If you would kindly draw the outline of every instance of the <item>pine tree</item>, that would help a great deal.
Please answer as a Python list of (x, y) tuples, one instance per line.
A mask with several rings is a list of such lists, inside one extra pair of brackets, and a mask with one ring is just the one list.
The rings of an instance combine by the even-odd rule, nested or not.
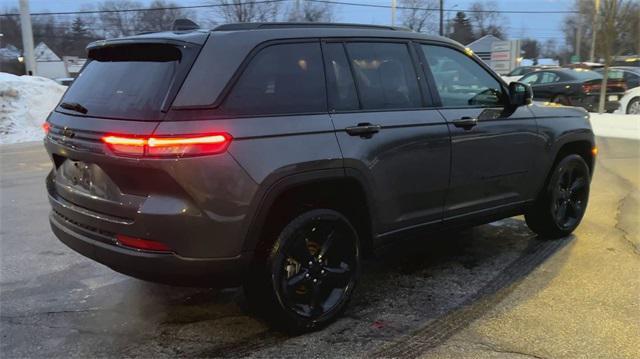
[(453, 31), (450, 37), (454, 40), (459, 42), (465, 45), (475, 40), (473, 32), (472, 26), (469, 19), (464, 12), (457, 12), (456, 16), (453, 21)]

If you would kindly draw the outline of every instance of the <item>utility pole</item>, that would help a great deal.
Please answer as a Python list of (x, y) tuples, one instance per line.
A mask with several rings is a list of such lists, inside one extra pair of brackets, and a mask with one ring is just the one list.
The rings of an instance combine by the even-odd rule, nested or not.
[(578, 58), (578, 62), (582, 62), (583, 60), (580, 56), (581, 52), (582, 24), (582, 19), (578, 19), (576, 34), (576, 40), (575, 51)]
[(589, 59), (590, 62), (595, 62), (595, 56), (596, 36), (598, 28), (598, 21), (600, 6), (600, 0), (594, 0), (594, 13), (592, 21), (592, 35)]
[(296, 0), (295, 3), (295, 21), (303, 21), (300, 10), (300, 0)]
[(440, 0), (439, 6), (440, 4), (439, 10), (440, 14), (439, 25), (439, 34), (440, 36), (444, 36), (443, 18), (444, 10), (443, 8), (444, 4), (444, 0)]
[(392, 0), (391, 11), (391, 25), (394, 26), (395, 26), (396, 14), (397, 0)]
[(36, 75), (36, 65), (34, 55), (34, 50), (32, 28), (29, 10), (29, 5), (28, 0), (20, 0), (20, 16), (22, 36), (23, 48), (23, 52), (25, 64), (26, 74), (31, 76)]

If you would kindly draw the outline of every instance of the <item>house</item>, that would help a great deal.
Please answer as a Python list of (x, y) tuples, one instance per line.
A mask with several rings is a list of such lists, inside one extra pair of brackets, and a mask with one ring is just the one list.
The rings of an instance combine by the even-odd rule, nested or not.
[(34, 49), (34, 55), (36, 62), (36, 74), (39, 76), (46, 77), (52, 79), (68, 77), (67, 71), (63, 60), (54, 53), (44, 42), (40, 42)]
[(63, 56), (63, 61), (69, 78), (76, 78), (83, 67), (87, 59), (85, 58), (81, 58), (77, 56)]
[(470, 48), (475, 54), (485, 62), (490, 63), (491, 57), (492, 48), (492, 44), (497, 41), (503, 41), (495, 36), (489, 34), (482, 37), (466, 45), (466, 47)]

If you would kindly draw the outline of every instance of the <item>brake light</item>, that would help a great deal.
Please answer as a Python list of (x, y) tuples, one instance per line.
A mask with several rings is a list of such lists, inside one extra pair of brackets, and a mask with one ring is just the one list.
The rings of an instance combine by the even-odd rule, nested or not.
[(119, 234), (115, 236), (119, 244), (128, 247), (136, 249), (156, 251), (167, 252), (171, 252), (171, 249), (165, 244), (160, 242), (131, 237)]
[(207, 155), (221, 153), (227, 149), (233, 138), (228, 133), (217, 133), (200, 136), (170, 137), (142, 137), (111, 135), (103, 137), (102, 140), (116, 154), (132, 156), (167, 157), (177, 157)]
[(44, 122), (42, 125), (42, 128), (46, 136), (46, 133), (47, 135), (50, 129), (50, 124), (48, 122)]

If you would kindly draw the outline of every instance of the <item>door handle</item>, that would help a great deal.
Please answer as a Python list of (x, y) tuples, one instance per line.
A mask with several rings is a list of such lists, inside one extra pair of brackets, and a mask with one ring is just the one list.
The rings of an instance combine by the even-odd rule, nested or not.
[(476, 118), (464, 116), (458, 119), (452, 121), (452, 122), (456, 127), (460, 127), (466, 130), (469, 130), (473, 127), (477, 125), (478, 121)]
[(356, 126), (352, 126), (345, 129), (348, 134), (352, 136), (358, 136), (366, 138), (372, 137), (373, 135), (381, 130), (381, 125), (376, 125), (369, 123), (360, 123)]

